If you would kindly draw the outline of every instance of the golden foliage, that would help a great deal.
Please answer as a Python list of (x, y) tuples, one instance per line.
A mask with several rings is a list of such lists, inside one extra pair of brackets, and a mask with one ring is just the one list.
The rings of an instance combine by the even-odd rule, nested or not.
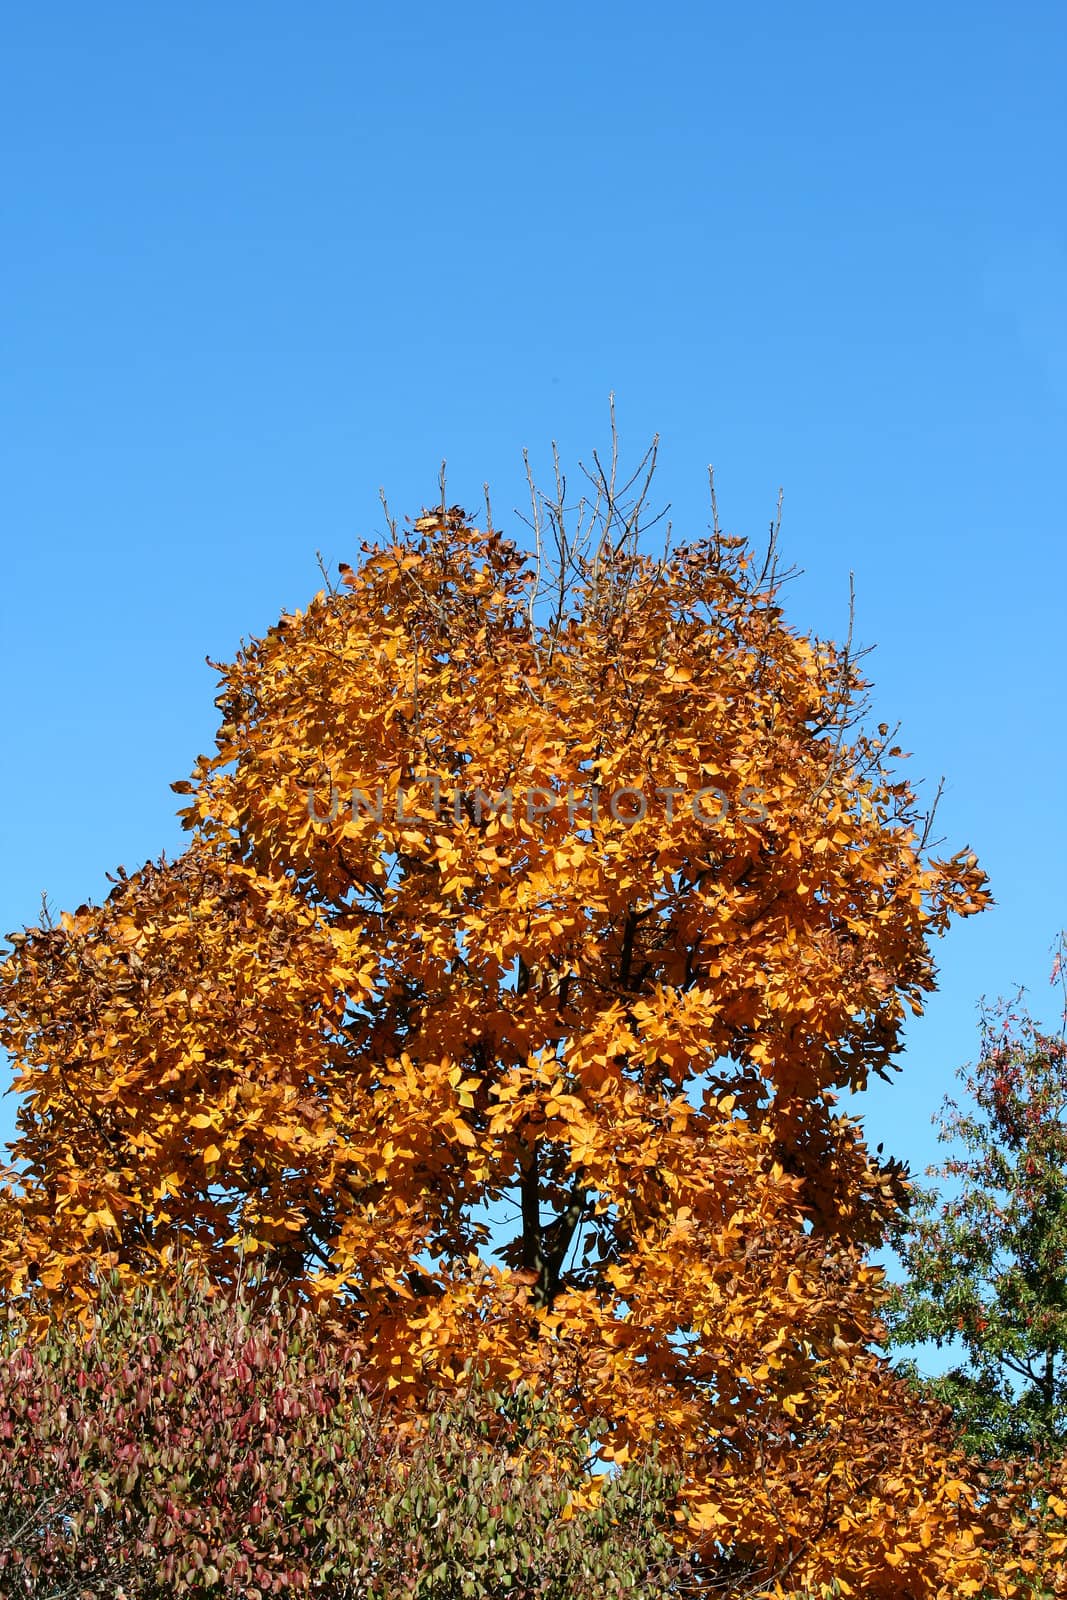
[(553, 1386), (579, 1417), (605, 1419), (605, 1456), (620, 1462), (654, 1444), (685, 1463), (687, 1524), (720, 1588), (875, 1595), (1013, 1593), (1010, 1563), (990, 1568), (996, 1520), (938, 1431), (868, 1352), (879, 1335), (880, 1274), (862, 1260), (899, 1195), (899, 1172), (870, 1158), (855, 1123), (834, 1111), (834, 1091), (888, 1069), (905, 1018), (935, 985), (930, 938), (989, 898), (974, 855), (929, 859), (912, 790), (891, 768), (899, 754), (857, 717), (864, 686), (847, 651), (797, 635), (740, 542), (719, 537), (656, 563), (621, 546), (586, 566), (568, 605), (545, 622), (531, 603), (531, 572), (512, 546), (451, 510), (425, 514), (409, 538), (378, 550), (222, 668), (218, 747), (185, 785), (189, 851), (120, 881), (107, 902), (22, 936), (0, 971), (1, 1039), (20, 1069), (18, 1165), (2, 1196), (6, 1293), (40, 1308), (92, 1301), (103, 1272), (145, 1281), (191, 1259), (215, 1282), (281, 1278), (359, 1331), (375, 1382), (405, 1404), (474, 1363)]

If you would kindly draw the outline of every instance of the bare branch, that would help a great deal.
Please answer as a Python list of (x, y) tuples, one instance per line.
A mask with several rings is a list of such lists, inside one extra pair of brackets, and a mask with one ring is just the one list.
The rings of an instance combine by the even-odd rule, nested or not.
[(776, 579), (778, 544), (781, 527), (784, 491), (780, 486), (777, 499), (775, 515), (771, 522), (767, 547), (758, 586), (761, 588), (770, 576), (770, 587), (772, 591), (776, 588)]
[(713, 464), (708, 464), (708, 475), (711, 507), (712, 513), (712, 522), (713, 534), (717, 544), (721, 538), (721, 529), (718, 511)]
[(939, 780), (936, 793), (932, 804), (924, 819), (924, 825), (919, 847), (921, 853), (927, 849), (931, 831), (939, 803), (943, 795), (946, 777), (942, 776)]
[(332, 596), (338, 594), (338, 589), (327, 568), (325, 560), (321, 550), (316, 550), (316, 563), (321, 574), (328, 593)]
[(387, 524), (393, 539), (395, 543), (398, 536), (397, 521), (390, 515), (384, 486), (379, 489), (379, 497), (386, 518)]

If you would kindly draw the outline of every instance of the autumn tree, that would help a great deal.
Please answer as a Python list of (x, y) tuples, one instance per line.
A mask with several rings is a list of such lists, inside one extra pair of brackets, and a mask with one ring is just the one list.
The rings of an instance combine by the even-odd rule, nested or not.
[[(948, 1181), (948, 1192), (917, 1188), (913, 1205), (895, 1230), (905, 1276), (894, 1292), (888, 1323), (897, 1346), (925, 1343), (960, 1351), (963, 1357), (943, 1376), (924, 1381), (927, 1391), (952, 1407), (968, 1449), (986, 1457), (1059, 1456), (1067, 1443), (1067, 1046), (1063, 1035), (1040, 1030), (1019, 1000), (983, 1012), (980, 1059), (963, 1077), (966, 1100), (946, 1100), (939, 1121), (939, 1138), (953, 1148), (950, 1158), (930, 1174)], [(1062, 969), (1057, 954), (1053, 977)], [(907, 1368), (919, 1382), (913, 1362)]]
[(221, 666), (217, 744), (183, 784), (188, 850), (117, 881), (109, 898), (17, 936), (0, 973), (1, 1040), (16, 1062), (21, 1100), (0, 1259), (8, 1299), (34, 1313), (94, 1303), (102, 1272), (131, 1285), (167, 1278), (179, 1259), (218, 1285), (283, 1283), (326, 1315), (345, 1319), (382, 1391), (408, 1406), (474, 1361), (495, 1377), (553, 1389), (577, 1422), (604, 1418), (603, 1459), (620, 1464), (656, 1444), (686, 1465), (681, 1502), (709, 1584), (734, 1593), (836, 1582), (870, 1595), (977, 1593), (985, 1579), (983, 1508), (927, 1410), (886, 1411), (896, 1391), (868, 1349), (879, 1334), (879, 1274), (863, 1260), (898, 1203), (900, 1169), (875, 1161), (834, 1095), (891, 1070), (903, 1021), (935, 986), (932, 940), (988, 899), (974, 854), (937, 856), (886, 726), (870, 727), (857, 653), (788, 625), (774, 536), (765, 558), (723, 530), (655, 556), (640, 535), (655, 452), (629, 484), (594, 456), (590, 491), (572, 510), (565, 483), (532, 498), (530, 554), (442, 499), (404, 531), (395, 527), (311, 600)]

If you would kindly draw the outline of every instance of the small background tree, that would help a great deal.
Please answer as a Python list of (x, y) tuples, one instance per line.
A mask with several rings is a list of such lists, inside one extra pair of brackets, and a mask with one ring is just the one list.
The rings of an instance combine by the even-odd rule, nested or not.
[[(930, 1174), (952, 1180), (957, 1187), (949, 1197), (917, 1187), (910, 1214), (902, 1218), (894, 1238), (907, 1274), (890, 1301), (888, 1321), (895, 1347), (931, 1342), (939, 1348), (961, 1345), (964, 1359), (943, 1376), (920, 1380), (914, 1359), (903, 1364), (915, 1383), (953, 1408), (966, 1448), (983, 1457), (1046, 1455), (1061, 1450), (1067, 1439), (1067, 1045), (1064, 1033), (1042, 1032), (1018, 1000), (983, 1013), (980, 1059), (963, 1077), (968, 1098), (963, 1106), (947, 1099), (941, 1116), (939, 1137), (960, 1151)], [(1051, 977), (1063, 986), (1062, 939)]]

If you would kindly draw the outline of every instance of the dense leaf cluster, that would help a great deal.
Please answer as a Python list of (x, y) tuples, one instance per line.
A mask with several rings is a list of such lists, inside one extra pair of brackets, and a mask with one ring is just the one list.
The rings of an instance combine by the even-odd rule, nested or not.
[(109, 1304), (90, 1329), (56, 1326), (42, 1343), (8, 1337), (0, 1351), (0, 1594), (43, 1600), (155, 1600), (182, 1594), (253, 1599), (270, 1594), (309, 1594), (328, 1600), (496, 1600), (597, 1600), (614, 1595), (654, 1600), (680, 1571), (667, 1536), (670, 1481), (652, 1465), (591, 1480), (586, 1469), (589, 1440), (570, 1433), (549, 1406), (521, 1388), (494, 1394), (476, 1382), (414, 1421), (384, 1415), (366, 1398), (361, 1361), (309, 1313), (278, 1304), (262, 1314), (188, 1290), (174, 1298), (155, 1293)]

